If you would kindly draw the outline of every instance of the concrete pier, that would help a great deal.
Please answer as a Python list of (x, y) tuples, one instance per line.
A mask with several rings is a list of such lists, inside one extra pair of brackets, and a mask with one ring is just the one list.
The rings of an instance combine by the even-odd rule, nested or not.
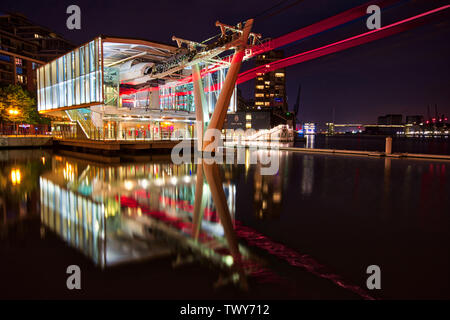
[(32, 147), (37, 147), (52, 146), (53, 140), (51, 136), (40, 135), (32, 136), (23, 136), (17, 135), (19, 136), (0, 136), (0, 148), (9, 148)]
[(63, 139), (54, 139), (54, 146), (61, 146), (70, 147), (76, 149), (85, 149), (93, 151), (97, 151), (109, 153), (130, 152), (141, 150), (171, 150), (174, 146), (180, 142), (179, 140), (157, 140), (151, 141), (147, 140), (141, 141), (137, 140), (133, 141), (121, 140), (109, 140), (101, 141), (103, 140)]

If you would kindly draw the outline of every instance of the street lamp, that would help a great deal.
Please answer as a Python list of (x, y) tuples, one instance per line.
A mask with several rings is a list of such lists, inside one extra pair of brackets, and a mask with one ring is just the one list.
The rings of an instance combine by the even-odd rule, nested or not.
[(15, 109), (9, 109), (8, 113), (12, 116), (14, 117), (14, 121), (13, 121), (15, 129), (16, 129), (16, 135), (18, 134), (18, 130), (16, 126), (16, 124), (15, 117), (20, 113), (19, 110)]

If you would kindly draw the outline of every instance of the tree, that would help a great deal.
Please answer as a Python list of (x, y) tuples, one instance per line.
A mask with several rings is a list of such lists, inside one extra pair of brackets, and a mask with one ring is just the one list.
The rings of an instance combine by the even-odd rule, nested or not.
[(18, 85), (9, 85), (0, 89), (0, 120), (3, 122), (19, 122), (31, 124), (39, 124), (43, 123), (47, 124), (48, 120), (40, 116), (37, 110), (35, 98), (29, 92)]

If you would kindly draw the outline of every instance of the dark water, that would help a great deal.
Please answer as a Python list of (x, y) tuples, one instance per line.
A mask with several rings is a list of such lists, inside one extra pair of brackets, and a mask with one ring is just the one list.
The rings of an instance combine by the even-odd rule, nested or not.
[[(86, 155), (69, 152), (57, 153), (35, 150), (0, 151), (0, 298), (139, 298), (162, 299), (230, 298), (349, 299), (378, 298), (383, 299), (450, 298), (450, 242), (450, 218), (449, 214), (450, 162), (420, 161), (361, 157), (333, 156), (279, 152), (280, 166), (277, 176), (262, 176), (259, 165), (173, 165), (168, 157), (144, 156), (114, 164), (85, 160)], [(82, 269), (82, 291), (71, 291), (66, 288), (66, 267), (77, 264)], [(366, 267), (377, 264), (381, 270), (381, 290), (367, 290)]]
[[(339, 135), (335, 136), (317, 135), (306, 135), (307, 141), (305, 142), (296, 142), (294, 146), (301, 147), (323, 149), (357, 150), (364, 151), (376, 151), (385, 152), (385, 137), (380, 136), (350, 135)], [(429, 154), (450, 155), (450, 140), (448, 136), (441, 137), (425, 137), (421, 138), (415, 137), (393, 137), (392, 152), (397, 153), (410, 153)]]

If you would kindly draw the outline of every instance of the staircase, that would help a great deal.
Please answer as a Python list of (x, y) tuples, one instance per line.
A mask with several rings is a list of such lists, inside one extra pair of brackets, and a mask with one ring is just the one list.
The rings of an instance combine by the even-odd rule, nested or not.
[(82, 130), (85, 135), (87, 139), (95, 139), (95, 133), (98, 131), (93, 124), (90, 118), (86, 119), (85, 118), (83, 114), (78, 110), (80, 109), (73, 109), (71, 110), (67, 110), (66, 113), (71, 121), (77, 122), (77, 123)]

